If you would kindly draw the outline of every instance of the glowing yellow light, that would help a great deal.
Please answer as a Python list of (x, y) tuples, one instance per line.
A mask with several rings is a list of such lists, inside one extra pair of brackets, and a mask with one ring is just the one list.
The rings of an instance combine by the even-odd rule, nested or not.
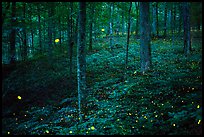
[(93, 126), (92, 125), (91, 130), (95, 130), (95, 127)]
[(132, 115), (130, 112), (129, 115)]
[(73, 131), (68, 132), (71, 134), (72, 132)]
[(143, 125), (142, 127), (144, 128), (146, 126)]
[(146, 118), (148, 117), (144, 116), (145, 119), (148, 119)]
[(134, 71), (134, 74), (138, 73), (136, 72), (138, 71)]
[(138, 122), (138, 120), (135, 121)]
[(193, 101), (192, 104), (194, 103)]
[(175, 124), (172, 125), (175, 126)]
[(155, 115), (155, 117), (158, 117), (158, 115)]
[(88, 133), (88, 131), (85, 132)]
[(198, 124), (200, 124), (201, 120), (200, 121), (199, 119)]
[(47, 130), (44, 132), (49, 133), (49, 131)]
[(55, 39), (55, 43), (58, 43), (60, 40), (59, 39)]
[(6, 132), (9, 134), (10, 134), (10, 132)]
[(21, 96), (16, 97), (20, 100), (22, 99)]
[(117, 121), (120, 121), (120, 119), (117, 119)]
[(153, 120), (150, 121), (153, 122)]
[(199, 104), (197, 107), (198, 108), (200, 108)]
[(194, 88), (191, 89), (194, 90)]
[(106, 29), (101, 29), (102, 32), (106, 31), (104, 30)]

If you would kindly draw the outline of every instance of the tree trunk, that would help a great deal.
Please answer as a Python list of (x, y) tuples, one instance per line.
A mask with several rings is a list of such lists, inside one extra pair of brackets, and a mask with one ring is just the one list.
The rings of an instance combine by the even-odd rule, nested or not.
[(178, 33), (181, 34), (182, 24), (182, 16), (183, 18), (182, 9), (182, 3), (179, 3), (179, 24)]
[(53, 39), (52, 38), (53, 24), (52, 20), (53, 12), (53, 3), (49, 3), (48, 16), (49, 19), (48, 24), (48, 40), (49, 38), (48, 47), (49, 45), (48, 50), (49, 58), (52, 58), (52, 43), (53, 45), (52, 41)]
[(141, 72), (143, 73), (150, 69), (151, 65), (151, 56), (150, 39), (150, 31), (149, 14), (149, 3), (147, 2), (141, 2), (140, 5), (140, 50), (141, 66)]
[(24, 1), (23, 6), (23, 17), (24, 15), (23, 24), (24, 28), (23, 29), (23, 36), (24, 34), (23, 43), (23, 60), (26, 60), (27, 58), (27, 40), (26, 27), (26, 4)]
[(85, 31), (86, 25), (86, 3), (84, 2), (80, 2), (79, 5), (79, 20), (78, 31), (78, 35), (77, 58), (77, 71), (78, 89), (78, 98), (79, 116), (81, 122), (82, 120), (82, 104), (85, 105), (85, 99), (87, 94), (86, 91), (86, 56), (85, 52), (86, 38), (86, 29)]
[(138, 4), (136, 4), (136, 2), (135, 3), (137, 13), (136, 16), (137, 14), (136, 19), (137, 19), (136, 22), (136, 36), (137, 38), (139, 28), (139, 2), (137, 2)]
[(124, 15), (124, 12), (122, 10), (122, 36), (124, 36), (125, 30)]
[(183, 24), (184, 28), (184, 55), (187, 56), (190, 54), (191, 45), (190, 40), (190, 6), (189, 4), (191, 3), (185, 2), (183, 4), (183, 16), (184, 26)]
[(113, 26), (112, 22), (113, 24), (112, 17), (113, 7), (113, 3), (111, 3), (110, 6), (110, 18), (109, 27), (110, 31), (109, 35), (110, 41), (110, 49), (112, 52), (113, 46)]
[(16, 60), (15, 53), (16, 47), (15, 46), (16, 32), (15, 28), (16, 24), (16, 19), (17, 21), (16, 17), (16, 13), (15, 15), (16, 11), (16, 2), (12, 2), (12, 11), (11, 15), (12, 13), (11, 20), (12, 28), (10, 36), (10, 64), (14, 64)]
[(165, 6), (164, 17), (164, 35), (163, 33), (164, 38), (166, 38), (167, 24), (167, 2), (165, 2)]
[(156, 16), (156, 2), (154, 2), (153, 5), (152, 11), (153, 9), (152, 14), (153, 12), (152, 17), (152, 23), (153, 21), (152, 26), (152, 33), (154, 38), (156, 35), (156, 19), (157, 21)]
[(132, 4), (132, 2), (130, 2), (130, 5), (128, 15), (128, 32), (127, 39), (126, 52), (126, 58), (125, 67), (127, 70), (128, 62), (128, 49), (129, 45), (130, 31), (130, 22), (131, 18), (130, 15)]
[(42, 52), (42, 46), (41, 33), (41, 18), (40, 14), (41, 16), (40, 8), (41, 10), (40, 6), (40, 2), (37, 6), (38, 16), (38, 26), (39, 34), (39, 38), (38, 36), (39, 42), (40, 52)]
[(156, 29), (157, 35), (156, 35), (158, 38), (159, 34), (159, 28), (158, 24), (159, 26), (158, 15), (158, 2), (156, 2)]
[(92, 49), (92, 38), (93, 24), (93, 18), (94, 14), (93, 16), (94, 12), (94, 7), (93, 3), (90, 3), (90, 11), (89, 9), (90, 13), (89, 28), (89, 51), (93, 50)]

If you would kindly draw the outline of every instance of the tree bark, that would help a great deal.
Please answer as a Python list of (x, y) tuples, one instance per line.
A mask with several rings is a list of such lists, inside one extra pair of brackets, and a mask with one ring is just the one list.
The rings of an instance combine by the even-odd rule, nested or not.
[(27, 58), (27, 39), (26, 26), (26, 4), (24, 1), (23, 6), (23, 17), (24, 15), (23, 24), (24, 28), (23, 29), (23, 36), (24, 34), (23, 43), (23, 60), (26, 60)]
[(184, 55), (187, 56), (190, 54), (191, 45), (190, 40), (190, 6), (188, 2), (184, 2), (183, 5), (183, 16), (184, 26), (183, 24), (184, 30)]
[(128, 49), (129, 45), (130, 31), (130, 21), (131, 19), (130, 14), (132, 6), (132, 2), (130, 2), (130, 5), (128, 13), (128, 32), (127, 39), (126, 52), (126, 58), (125, 67), (127, 70), (128, 62)]
[(82, 120), (82, 104), (85, 105), (86, 91), (86, 58), (85, 54), (86, 36), (86, 3), (84, 2), (80, 2), (79, 5), (79, 17), (78, 34), (78, 42), (77, 51), (77, 71), (78, 89), (78, 100), (79, 116), (81, 122)]
[(136, 19), (137, 19), (136, 22), (136, 36), (137, 38), (139, 28), (139, 2), (137, 2), (138, 4), (136, 4), (136, 2), (135, 3), (137, 13), (136, 16), (137, 14)]
[(110, 49), (112, 52), (113, 46), (113, 22), (112, 17), (113, 7), (113, 3), (111, 3), (110, 6), (110, 19), (109, 26), (110, 34), (109, 32), (110, 44)]
[(93, 24), (93, 18), (94, 14), (93, 16), (94, 12), (94, 7), (93, 3), (90, 3), (90, 11), (89, 9), (90, 13), (89, 28), (89, 51), (93, 50), (92, 49), (92, 38)]
[(40, 8), (41, 10), (40, 6), (40, 2), (37, 6), (38, 14), (38, 25), (39, 35), (39, 39), (38, 37), (39, 42), (40, 52), (42, 52), (42, 45), (41, 34), (42, 36), (41, 31), (41, 18), (40, 14), (41, 16)]
[(14, 64), (16, 60), (15, 53), (16, 47), (15, 46), (16, 32), (15, 28), (16, 24), (16, 20), (17, 20), (16, 16), (15, 12), (16, 14), (16, 2), (12, 2), (12, 11), (11, 15), (12, 13), (11, 18), (12, 29), (10, 35), (10, 64)]
[(164, 38), (166, 38), (167, 24), (167, 2), (165, 2), (165, 6), (164, 17), (164, 35), (163, 33)]
[(149, 14), (149, 3), (147, 2), (141, 2), (140, 5), (140, 54), (141, 68), (141, 72), (144, 73), (151, 68), (151, 56), (150, 39), (150, 31)]

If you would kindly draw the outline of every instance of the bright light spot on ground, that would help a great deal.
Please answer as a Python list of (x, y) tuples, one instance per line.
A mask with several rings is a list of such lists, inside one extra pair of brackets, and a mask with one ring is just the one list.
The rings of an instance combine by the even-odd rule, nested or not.
[(95, 127), (93, 126), (92, 125), (91, 130), (95, 130)]
[(104, 30), (106, 29), (101, 29), (102, 32), (106, 31)]
[(138, 122), (138, 120), (135, 121)]
[(7, 133), (10, 134), (10, 132)]
[(49, 131), (47, 130), (44, 132), (49, 133)]
[(175, 126), (175, 124), (172, 125)]
[(55, 41), (57, 44), (60, 40), (59, 39), (55, 39)]
[(72, 132), (73, 131), (68, 132), (71, 134)]
[(201, 120), (200, 121), (199, 119), (198, 124), (200, 124)]
[(20, 100), (21, 98), (22, 100), (21, 96), (16, 97)]
[(198, 108), (200, 108), (199, 104), (197, 107)]

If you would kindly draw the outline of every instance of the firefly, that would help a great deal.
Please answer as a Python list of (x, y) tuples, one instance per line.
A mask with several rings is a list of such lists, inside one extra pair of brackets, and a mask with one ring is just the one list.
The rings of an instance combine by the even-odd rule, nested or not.
[(22, 99), (21, 96), (16, 97), (20, 100)]
[(60, 40), (59, 39), (55, 39), (55, 43), (58, 43)]

